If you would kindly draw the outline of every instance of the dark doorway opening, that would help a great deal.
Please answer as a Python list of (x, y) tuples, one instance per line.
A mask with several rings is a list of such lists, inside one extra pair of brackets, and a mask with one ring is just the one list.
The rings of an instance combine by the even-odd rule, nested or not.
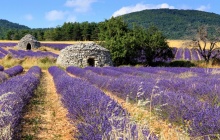
[(29, 43), (28, 42), (26, 50), (31, 50), (31, 44)]
[(90, 58), (87, 60), (88, 66), (90, 66), (94, 67), (95, 66), (95, 62), (94, 58)]

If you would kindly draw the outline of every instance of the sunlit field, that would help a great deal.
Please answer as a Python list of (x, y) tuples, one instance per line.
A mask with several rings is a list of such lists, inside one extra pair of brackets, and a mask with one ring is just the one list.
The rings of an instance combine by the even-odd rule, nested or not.
[[(191, 47), (189, 46), (182, 45), (185, 43), (192, 41), (193, 40), (167, 40), (169, 46), (172, 47), (180, 48), (181, 47)], [(210, 43), (207, 43), (207, 48), (211, 47), (210, 46)], [(220, 43), (219, 41), (216, 45), (219, 47), (220, 47)], [(205, 44), (201, 42), (202, 47), (203, 45)]]

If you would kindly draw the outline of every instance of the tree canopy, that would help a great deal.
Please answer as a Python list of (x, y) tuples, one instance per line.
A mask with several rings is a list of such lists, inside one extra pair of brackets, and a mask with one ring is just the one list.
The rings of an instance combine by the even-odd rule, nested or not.
[(129, 22), (129, 27), (132, 28), (133, 24), (134, 23), (145, 28), (147, 28), (151, 26), (151, 24), (155, 25), (167, 38), (172, 39), (189, 39), (193, 38), (197, 31), (197, 27), (204, 25), (208, 25), (210, 29), (209, 30), (209, 35), (211, 36), (216, 33), (216, 32), (215, 28), (220, 27), (220, 15), (213, 13), (195, 10), (187, 10), (167, 9), (147, 9), (149, 10), (138, 11), (140, 12), (135, 12), (124, 15), (122, 15), (122, 17), (128, 24)]
[[(112, 17), (110, 20), (106, 20), (105, 22), (100, 23), (99, 30), (99, 40), (102, 41), (101, 44), (110, 50), (113, 62), (116, 66), (121, 65), (136, 64), (142, 62), (147, 65), (151, 65), (154, 61), (164, 61), (168, 59), (168, 58), (172, 58), (173, 56), (172, 52), (167, 43), (165, 37), (157, 28), (153, 26), (146, 29), (143, 28), (134, 24), (132, 29), (128, 28), (128, 24), (123, 21), (122, 18), (116, 18)], [(143, 57), (144, 55), (144, 61), (140, 61), (141, 57)]]

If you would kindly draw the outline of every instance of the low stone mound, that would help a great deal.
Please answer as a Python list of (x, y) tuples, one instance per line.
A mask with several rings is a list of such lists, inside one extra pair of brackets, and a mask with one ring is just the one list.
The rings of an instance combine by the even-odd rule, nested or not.
[(98, 45), (92, 42), (93, 43), (80, 43), (68, 46), (62, 50), (61, 51), (59, 56), (57, 60), (57, 64), (58, 64), (65, 67), (72, 66), (83, 67), (92, 66), (96, 67), (111, 66), (112, 64), (112, 62), (109, 50)]
[(28, 34), (24, 36), (19, 42), (17, 46), (19, 49), (28, 50), (37, 49), (41, 46), (40, 42), (37, 41), (35, 37), (29, 34)]

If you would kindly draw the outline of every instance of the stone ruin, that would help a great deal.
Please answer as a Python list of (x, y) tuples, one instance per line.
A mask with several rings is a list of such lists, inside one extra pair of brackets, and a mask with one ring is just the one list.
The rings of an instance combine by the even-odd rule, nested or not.
[(57, 64), (58, 64), (65, 67), (71, 66), (84, 67), (90, 66), (95, 67), (112, 66), (112, 62), (109, 50), (108, 50), (105, 48), (101, 47), (101, 46), (94, 43), (80, 43), (76, 44), (68, 46), (62, 50), (61, 51), (59, 56), (57, 60)]
[(19, 49), (26, 50), (38, 49), (41, 45), (40, 46), (40, 42), (37, 41), (35, 37), (29, 34), (26, 35), (19, 41), (18, 45), (17, 45)]

